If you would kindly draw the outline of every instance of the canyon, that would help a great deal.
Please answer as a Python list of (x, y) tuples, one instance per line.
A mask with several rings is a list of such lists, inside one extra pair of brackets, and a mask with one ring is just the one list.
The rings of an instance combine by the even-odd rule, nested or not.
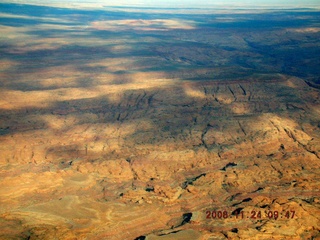
[[(210, 15), (193, 15), (194, 23), (187, 15), (171, 21), (157, 20), (159, 16), (116, 12), (112, 21), (93, 17), (101, 13), (26, 5), (23, 9), (29, 9), (30, 16), (17, 17), (23, 7), (3, 4), (1, 14), (1, 28), (0, 93), (0, 239), (214, 239), (315, 239), (320, 237), (320, 183), (319, 179), (320, 155), (320, 138), (319, 41), (319, 22), (314, 21), (320, 12), (270, 13), (272, 24), (267, 21), (269, 12), (251, 16), (250, 28), (242, 26), (244, 20), (240, 16), (234, 27), (230, 22), (210, 22)], [(273, 28), (272, 23), (288, 24), (284, 19), (296, 19), (290, 26)], [(311, 20), (301, 27), (300, 16), (308, 16)], [(76, 25), (80, 16), (86, 28)], [(140, 20), (141, 15), (149, 21)]]

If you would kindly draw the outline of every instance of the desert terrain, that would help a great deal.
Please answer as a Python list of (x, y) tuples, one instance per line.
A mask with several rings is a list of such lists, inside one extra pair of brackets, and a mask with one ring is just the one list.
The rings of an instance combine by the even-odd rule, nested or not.
[(0, 3), (0, 230), (0, 239), (93, 240), (109, 239), (148, 240), (188, 239), (193, 240), (236, 239), (320, 239), (320, 11), (316, 9), (237, 9), (229, 10), (213, 9), (202, 12), (198, 9), (149, 9), (109, 7), (89, 8)]

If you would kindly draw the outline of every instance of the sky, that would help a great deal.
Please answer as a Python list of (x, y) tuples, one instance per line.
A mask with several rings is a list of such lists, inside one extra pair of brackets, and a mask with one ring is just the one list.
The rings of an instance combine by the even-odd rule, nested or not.
[(273, 6), (296, 7), (320, 7), (320, 0), (67, 0), (69, 1), (61, 0), (0, 0), (0, 2), (7, 2), (28, 4), (41, 3), (53, 4), (57, 3), (68, 4), (90, 4), (97, 3), (101, 5), (110, 6), (133, 6), (156, 7), (213, 7), (217, 6), (224, 7), (222, 6), (233, 7), (250, 7)]
[(196, 6), (217, 5), (236, 5), (243, 6), (241, 5), (252, 6), (267, 6), (274, 5), (295, 6), (299, 5), (301, 6), (316, 5), (320, 5), (320, 0), (127, 0), (121, 2), (127, 2), (133, 4), (138, 4), (139, 2), (150, 5), (152, 4), (165, 5), (181, 5)]

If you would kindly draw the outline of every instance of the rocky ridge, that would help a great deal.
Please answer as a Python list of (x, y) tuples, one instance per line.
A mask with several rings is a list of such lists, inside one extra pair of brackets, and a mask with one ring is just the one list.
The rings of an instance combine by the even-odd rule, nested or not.
[[(16, 236), (32, 239), (183, 239), (190, 235), (194, 239), (250, 239), (253, 235), (262, 239), (278, 238), (303, 239), (319, 237), (319, 161), (320, 155), (319, 132), (319, 90), (309, 86), (301, 79), (283, 75), (272, 79), (258, 78), (246, 81), (217, 81), (197, 82), (181, 80), (168, 81), (162, 86), (123, 91), (111, 96), (67, 101), (63, 100), (52, 106), (12, 110), (1, 123), (1, 220), (2, 236)], [(283, 213), (294, 210), (295, 216), (291, 219), (276, 219), (267, 217), (238, 219), (234, 217), (223, 219), (207, 219), (208, 210), (233, 212), (241, 210), (249, 216), (253, 212), (277, 211)], [(118, 88), (125, 89), (124, 84)]]

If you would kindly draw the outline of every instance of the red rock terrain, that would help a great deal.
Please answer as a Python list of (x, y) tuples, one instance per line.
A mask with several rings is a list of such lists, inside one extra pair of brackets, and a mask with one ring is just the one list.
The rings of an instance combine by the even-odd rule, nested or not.
[[(308, 239), (319, 236), (319, 160), (320, 154), (319, 133), (319, 91), (310, 87), (301, 79), (281, 76), (271, 82), (257, 79), (246, 82), (229, 81), (211, 82), (165, 81), (162, 87), (150, 86), (135, 90), (122, 91), (115, 96), (119, 100), (109, 101), (110, 95), (94, 99), (84, 99), (67, 102), (61, 101), (61, 105), (35, 109), (31, 107), (19, 110), (12, 110), (2, 122), (1, 149), (1, 222), (2, 236), (38, 239), (132, 239), (145, 235), (150, 239), (187, 239), (221, 239), (247, 239), (254, 235), (260, 239), (280, 238), (285, 239)], [(228, 219), (207, 219), (207, 211), (228, 211)], [(284, 215), (276, 219), (267, 217), (265, 212), (276, 211)], [(238, 208), (246, 215), (237, 217), (230, 214)], [(261, 218), (251, 219), (252, 211), (261, 212)], [(285, 215), (287, 211), (295, 211), (295, 217), (287, 219)], [(14, 101), (7, 100), (6, 104), (18, 105), (24, 102)], [(125, 84), (114, 88), (125, 89)]]
[[(40, 23), (28, 27), (4, 25), (1, 31), (6, 34), (1, 39), (0, 104), (0, 239), (64, 239), (129, 239), (165, 240), (170, 239), (320, 239), (320, 94), (315, 73), (310, 70), (318, 61), (317, 57), (290, 59), (284, 49), (290, 52), (291, 47), (301, 43), (301, 48), (318, 50), (318, 29), (261, 30), (260, 35), (251, 30), (212, 30), (197, 28), (188, 21), (157, 21), (139, 21), (134, 33), (128, 32), (127, 19), (104, 26), (107, 21), (99, 21), (99, 33), (93, 26), (80, 30), (69, 22), (78, 15), (73, 15), (69, 18), (64, 17), (64, 24), (53, 26)], [(278, 45), (284, 48), (263, 50), (256, 44), (264, 41), (261, 36), (267, 37), (267, 45)], [(112, 35), (100, 29), (116, 28), (119, 24), (126, 29)], [(161, 31), (154, 34), (144, 33), (155, 27), (161, 23)], [(308, 61), (310, 65), (302, 66), (302, 61)], [(47, 27), (52, 31), (43, 35)], [(143, 23), (148, 23), (147, 29), (143, 29)], [(171, 44), (178, 39), (183, 42)], [(209, 41), (216, 41), (208, 47)]]

